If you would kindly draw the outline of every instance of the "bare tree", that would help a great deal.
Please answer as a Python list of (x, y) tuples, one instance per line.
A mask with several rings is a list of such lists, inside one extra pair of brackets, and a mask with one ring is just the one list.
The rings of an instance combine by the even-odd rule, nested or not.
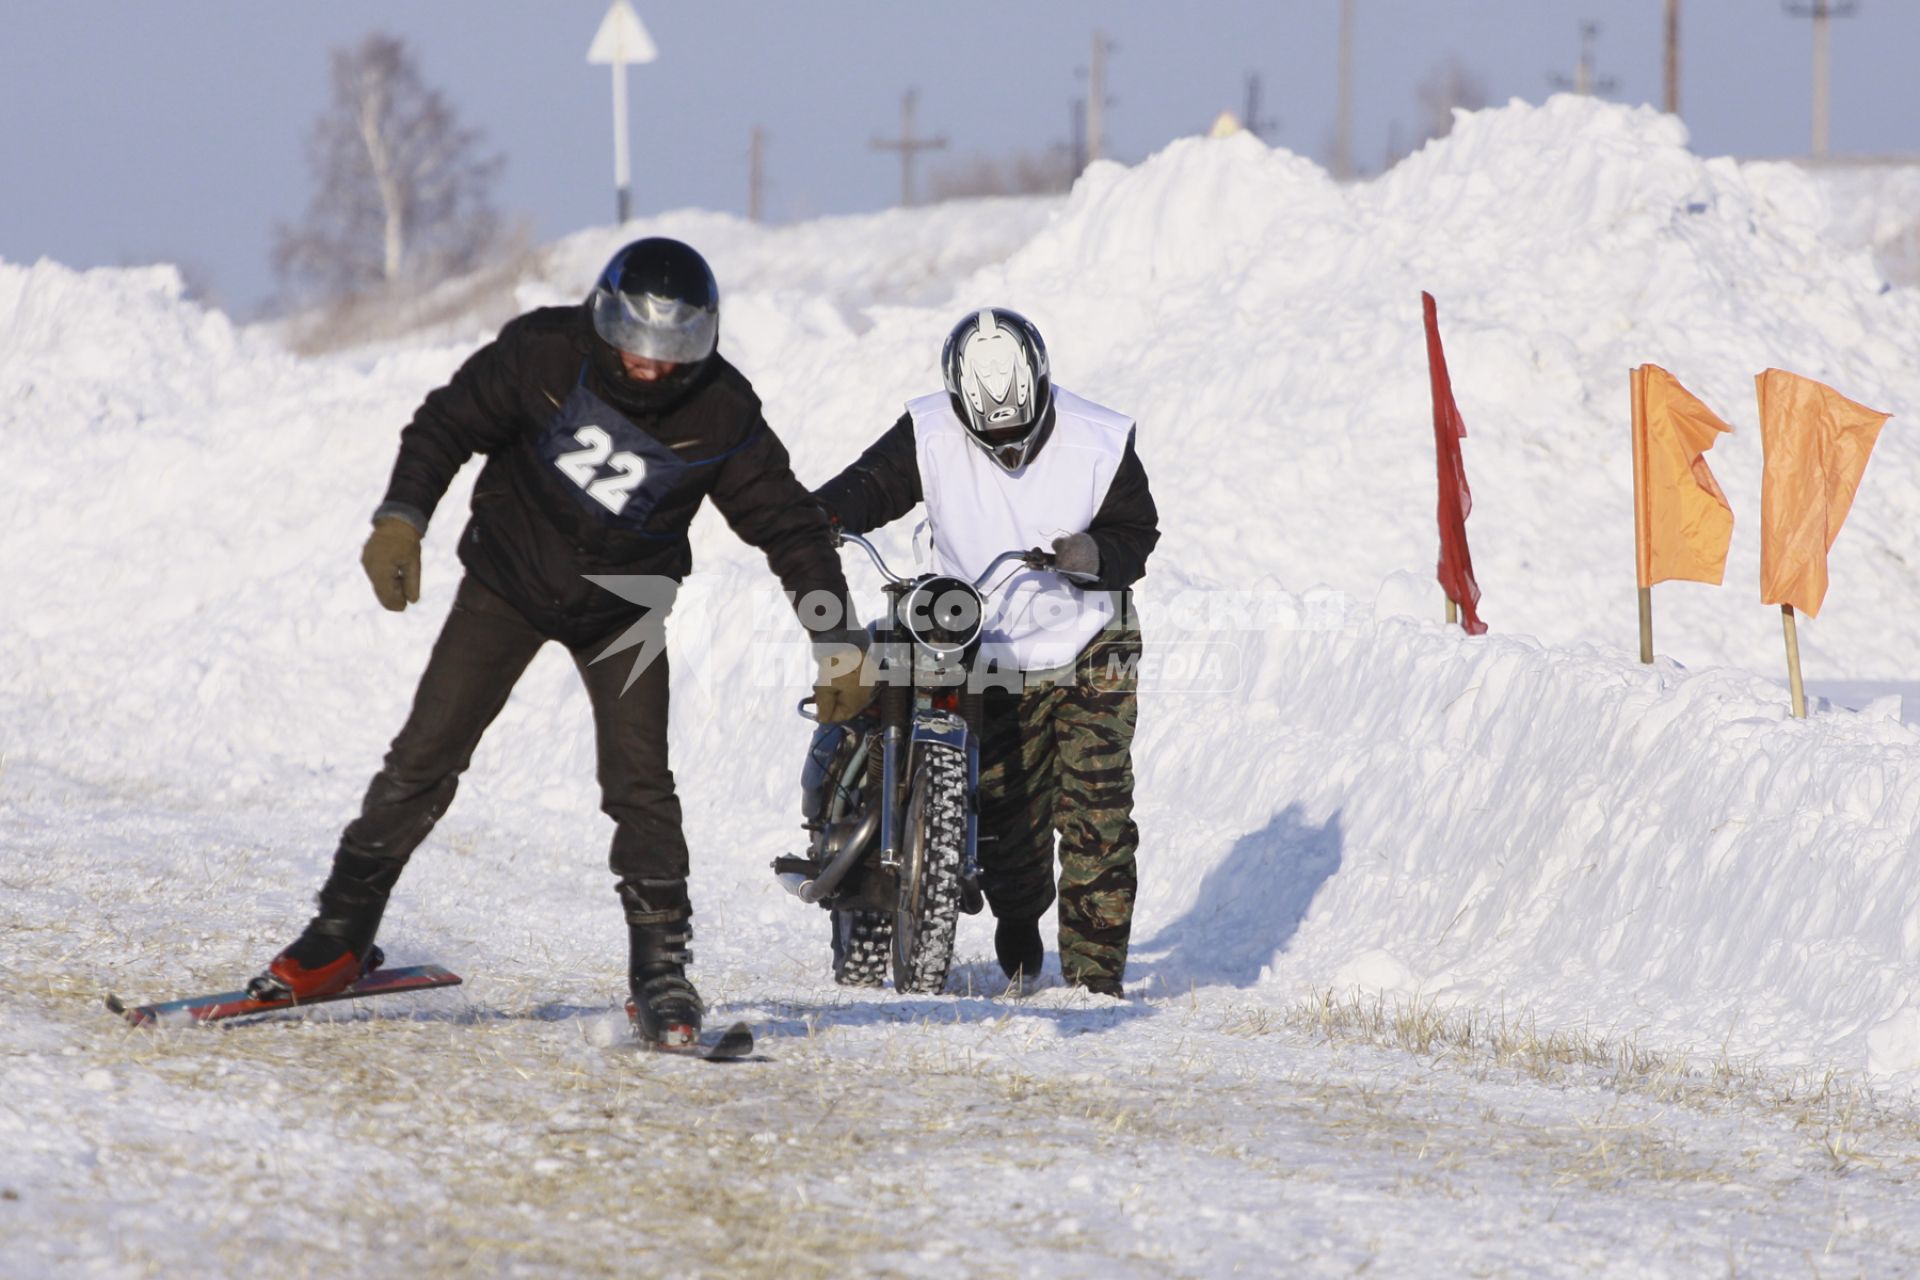
[(928, 184), (932, 199), (938, 201), (975, 197), (1061, 193), (1070, 189), (1074, 180), (1073, 159), (1065, 148), (1056, 147), (1043, 154), (1021, 151), (998, 157), (975, 154), (961, 157), (932, 171)]
[(481, 150), (480, 134), (459, 124), (441, 93), (424, 85), (409, 49), (399, 38), (377, 33), (332, 55), (333, 102), (309, 136), (309, 161), (316, 187), (302, 223), (278, 228), (272, 262), (290, 292), (334, 300), (431, 274), (471, 269), (480, 262), (500, 229), (488, 195), (502, 160)]

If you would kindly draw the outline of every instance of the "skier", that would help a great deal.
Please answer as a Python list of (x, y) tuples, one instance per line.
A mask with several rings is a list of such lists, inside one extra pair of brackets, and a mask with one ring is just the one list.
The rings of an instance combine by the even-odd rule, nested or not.
[[(458, 552), (466, 572), (423, 675), (409, 716), (368, 788), (360, 815), (345, 828), (314, 917), (250, 988), (259, 996), (308, 998), (345, 989), (381, 961), (374, 939), (390, 894), (408, 859), (448, 806), (479, 739), (542, 644), (555, 639), (569, 648), (592, 703), (603, 811), (616, 822), (609, 859), (629, 927), (631, 1010), (641, 1039), (674, 1046), (696, 1040), (704, 1010), (684, 968), (691, 960), (687, 849), (667, 754), (669, 675), (664, 650), (637, 671), (630, 662), (593, 660), (641, 620), (660, 641), (673, 588), (692, 566), (687, 530), (703, 499), (710, 497), (742, 540), (761, 550), (793, 599), (824, 590), (845, 601), (845, 583), (824, 517), (798, 480), (749, 383), (717, 350), (719, 290), (704, 258), (679, 241), (649, 237), (614, 254), (584, 304), (535, 310), (514, 320), (425, 400), (401, 435), (398, 457), (361, 560), (381, 604), (396, 612), (419, 599), (422, 536), (453, 475), (475, 453), (486, 455)], [(815, 698), (823, 721), (855, 715), (873, 695), (859, 686), (858, 663), (830, 661), (853, 636), (843, 624), (813, 633), (822, 671)], [(587, 581), (586, 575), (650, 575), (645, 605)]]
[(1104, 995), (1121, 996), (1137, 879), (1131, 755), (1141, 638), (1129, 595), (1159, 537), (1156, 512), (1129, 418), (1053, 385), (1042, 335), (1019, 313), (995, 306), (968, 315), (950, 332), (941, 355), (945, 391), (908, 401), (906, 414), (853, 464), (815, 492), (831, 518), (851, 532), (866, 533), (926, 503), (938, 569), (974, 581), (1002, 550), (1050, 544), (1058, 572), (1026, 572), (987, 586), (989, 616), (983, 639), (1024, 676), (1018, 693), (986, 687), (979, 796), (981, 887), (996, 917), (995, 956), (1012, 983), (1031, 983), (1045, 958), (1038, 920), (1054, 899), (1054, 838), (1059, 833), (1059, 953), (1065, 981)]

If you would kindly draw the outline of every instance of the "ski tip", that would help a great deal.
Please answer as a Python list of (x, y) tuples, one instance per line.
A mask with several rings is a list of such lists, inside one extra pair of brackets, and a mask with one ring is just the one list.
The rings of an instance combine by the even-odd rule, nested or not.
[(138, 1028), (153, 1024), (156, 1020), (151, 1010), (145, 1007), (129, 1007), (116, 995), (111, 993), (105, 997), (104, 1003), (107, 1009), (127, 1022), (130, 1026)]

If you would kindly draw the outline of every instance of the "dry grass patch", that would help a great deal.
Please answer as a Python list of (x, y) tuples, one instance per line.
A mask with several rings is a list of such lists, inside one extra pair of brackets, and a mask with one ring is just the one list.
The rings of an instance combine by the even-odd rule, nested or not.
[(1235, 1010), (1223, 1022), (1224, 1033), (1247, 1036), (1292, 1029), (1326, 1040), (1365, 1043), (1471, 1067), (1499, 1067), (1551, 1085), (1597, 1087), (1713, 1113), (1740, 1106), (1790, 1123), (1834, 1172), (1896, 1167), (1920, 1171), (1920, 1114), (1880, 1097), (1863, 1081), (1832, 1069), (1783, 1073), (1721, 1054), (1711, 1059), (1650, 1050), (1633, 1039), (1577, 1029), (1542, 1030), (1531, 1014), (1513, 1018), (1505, 1011), (1443, 1007), (1430, 998), (1401, 999), (1324, 990), (1288, 1010)]

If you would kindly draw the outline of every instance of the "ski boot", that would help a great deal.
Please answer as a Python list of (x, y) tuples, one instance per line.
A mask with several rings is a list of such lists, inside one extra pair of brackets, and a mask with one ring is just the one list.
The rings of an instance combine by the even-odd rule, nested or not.
[(1011, 984), (1024, 990), (1032, 988), (1037, 982), (1044, 959), (1044, 946), (1040, 932), (1038, 919), (1002, 919), (997, 922), (994, 941), (996, 957), (1003, 972)]
[(628, 920), (630, 949), (628, 1013), (637, 1038), (651, 1047), (682, 1048), (698, 1043), (704, 1010), (697, 992), (686, 976), (685, 967), (690, 961), (691, 917), (684, 881), (628, 880), (617, 886)]
[(308, 1000), (342, 991), (384, 963), (383, 953), (373, 943), (391, 890), (405, 864), (391, 859), (372, 858), (341, 851), (336, 854), (332, 870), (318, 897), (318, 910), (296, 941), (279, 953), (265, 971), (248, 982), (247, 993), (254, 998)]

